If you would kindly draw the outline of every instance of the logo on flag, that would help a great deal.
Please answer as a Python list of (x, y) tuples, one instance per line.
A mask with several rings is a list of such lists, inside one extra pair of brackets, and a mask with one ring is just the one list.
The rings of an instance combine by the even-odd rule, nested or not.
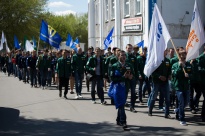
[(47, 43), (48, 43), (52, 46), (58, 49), (60, 48), (60, 44), (62, 40), (60, 35), (59, 35), (55, 29), (50, 26), (43, 20), (42, 20), (40, 32), (40, 39), (46, 42)]
[(114, 28), (115, 27), (113, 27), (104, 41), (104, 49), (106, 50), (112, 42), (112, 36)]
[(171, 38), (169, 33), (167, 29), (163, 19), (161, 15), (157, 6), (157, 4), (155, 4), (155, 5), (152, 17), (151, 25), (149, 35), (148, 47), (147, 45), (148, 51), (147, 58), (144, 70), (144, 74), (148, 77), (158, 68), (164, 59), (164, 52), (167, 47), (167, 44), (170, 38)]
[(192, 18), (191, 27), (187, 43), (186, 48), (187, 53), (186, 60), (186, 61), (197, 58), (199, 55), (199, 50), (203, 44), (204, 42), (205, 44), (205, 36), (203, 28), (204, 28), (201, 20), (200, 17), (197, 5), (197, 3), (195, 0), (195, 4)]

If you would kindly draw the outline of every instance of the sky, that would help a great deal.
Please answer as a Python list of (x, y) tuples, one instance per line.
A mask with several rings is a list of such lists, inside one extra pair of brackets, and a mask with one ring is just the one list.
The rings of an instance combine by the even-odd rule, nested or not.
[(49, 0), (48, 3), (48, 10), (53, 13), (57, 15), (63, 15), (71, 13), (76, 13), (78, 14), (83, 13), (87, 13), (88, 11), (88, 0)]

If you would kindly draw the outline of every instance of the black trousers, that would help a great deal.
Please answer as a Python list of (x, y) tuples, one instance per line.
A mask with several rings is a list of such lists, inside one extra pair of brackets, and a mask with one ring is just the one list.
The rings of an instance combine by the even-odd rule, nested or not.
[(65, 87), (64, 96), (66, 96), (68, 92), (68, 86), (69, 78), (61, 77), (59, 77), (59, 91), (63, 91), (62, 90), (63, 85)]

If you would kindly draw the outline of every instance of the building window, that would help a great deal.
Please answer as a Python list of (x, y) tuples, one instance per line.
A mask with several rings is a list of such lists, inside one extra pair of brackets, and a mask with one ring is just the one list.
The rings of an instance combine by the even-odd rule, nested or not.
[(115, 2), (114, 1), (116, 0), (111, 0), (112, 4), (111, 2), (111, 18), (114, 19), (115, 19)]
[(135, 15), (141, 15), (142, 13), (142, 0), (135, 0)]
[(106, 8), (105, 15), (105, 21), (107, 22), (109, 20), (108, 16), (109, 8), (108, 4), (108, 0), (105, 0), (105, 10)]
[(130, 15), (130, 0), (124, 0), (124, 17), (129, 17)]

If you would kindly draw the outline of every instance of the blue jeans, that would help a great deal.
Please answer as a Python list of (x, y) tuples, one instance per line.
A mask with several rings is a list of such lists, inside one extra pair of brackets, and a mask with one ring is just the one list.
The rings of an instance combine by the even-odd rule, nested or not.
[(150, 79), (147, 77), (146, 76), (142, 87), (142, 95), (145, 96), (146, 89), (147, 91), (148, 89), (148, 99), (151, 92)]
[(83, 75), (77, 72), (75, 72), (75, 83), (76, 93), (77, 95), (81, 95), (82, 87), (82, 79)]
[(180, 90), (177, 90), (176, 93), (178, 100), (178, 107), (177, 114), (179, 114), (179, 120), (181, 121), (185, 121), (185, 115), (184, 108), (188, 105), (190, 96), (190, 91), (188, 90), (182, 90), (184, 91)]
[(124, 106), (122, 106), (118, 108), (117, 117), (116, 121), (122, 123), (126, 123), (126, 116)]
[(104, 101), (104, 94), (103, 85), (104, 87), (103, 81), (103, 77), (99, 76), (97, 76), (92, 79), (91, 96), (93, 101), (95, 101), (95, 87), (97, 82), (97, 92), (98, 96), (101, 101), (102, 104)]
[(168, 82), (166, 83), (161, 84), (159, 83), (153, 83), (153, 88), (149, 98), (149, 106), (148, 104), (149, 108), (149, 111), (152, 111), (155, 103), (155, 101), (158, 95), (158, 91), (159, 92), (164, 96), (165, 100), (165, 105), (166, 103), (165, 110), (165, 115), (169, 115), (170, 98), (169, 91), (169, 86)]

